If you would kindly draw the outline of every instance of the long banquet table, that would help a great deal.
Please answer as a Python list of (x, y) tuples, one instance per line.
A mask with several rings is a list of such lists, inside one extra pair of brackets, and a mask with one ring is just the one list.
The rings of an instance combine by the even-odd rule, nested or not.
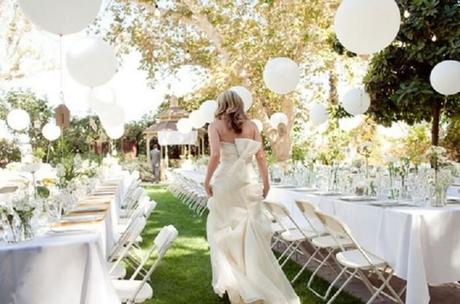
[[(280, 202), (289, 208), (301, 225), (307, 225), (300, 211), (295, 204), (295, 201), (301, 199), (309, 201), (317, 206), (324, 212), (335, 215), (346, 223), (350, 228), (354, 236), (363, 247), (386, 260), (394, 270), (397, 276), (407, 280), (406, 303), (415, 304), (428, 303), (430, 298), (428, 284), (436, 285), (446, 283), (460, 281), (460, 205), (452, 205), (442, 208), (420, 207), (386, 207), (374, 206), (364, 202), (346, 202), (337, 197), (315, 195), (310, 193), (298, 191), (294, 188), (278, 188), (276, 186), (271, 189), (267, 199)], [(196, 171), (177, 170), (181, 175), (202, 183), (205, 175)]]
[[(53, 225), (51, 231), (30, 241), (13, 244), (0, 243), (0, 303), (5, 304), (82, 304), (111, 304), (120, 303), (109, 276), (106, 258), (114, 244), (116, 239), (117, 213), (119, 196), (125, 186), (121, 177), (105, 181), (102, 185), (97, 187), (94, 193), (78, 203), (75, 211), (70, 212), (67, 216), (74, 217), (79, 215), (99, 215), (98, 219), (83, 221), (73, 221), (68, 217)], [(97, 206), (98, 211), (91, 211), (85, 212), (84, 208)], [(83, 208), (79, 213), (78, 208)]]

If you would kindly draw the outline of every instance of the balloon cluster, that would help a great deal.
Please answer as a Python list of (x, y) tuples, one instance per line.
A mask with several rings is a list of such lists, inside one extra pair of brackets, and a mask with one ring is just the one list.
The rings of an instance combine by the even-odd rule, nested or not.
[[(113, 139), (120, 138), (124, 132), (124, 110), (116, 101), (116, 96), (112, 89), (105, 87), (99, 87), (110, 81), (117, 71), (117, 61), (115, 51), (106, 41), (98, 37), (86, 37), (74, 44), (68, 51), (65, 57), (65, 62), (70, 75), (76, 81), (84, 86), (90, 87), (91, 91), (88, 97), (90, 107), (99, 117), (108, 136)], [(78, 32), (84, 29), (95, 20), (101, 8), (102, 0), (81, 0), (77, 1), (71, 0), (19, 0), (19, 4), (23, 12), (37, 26), (44, 30), (61, 36)], [(59, 128), (52, 124), (47, 124), (43, 129), (43, 135), (50, 141), (57, 139)], [(12, 117), (12, 126), (24, 128), (24, 118)]]

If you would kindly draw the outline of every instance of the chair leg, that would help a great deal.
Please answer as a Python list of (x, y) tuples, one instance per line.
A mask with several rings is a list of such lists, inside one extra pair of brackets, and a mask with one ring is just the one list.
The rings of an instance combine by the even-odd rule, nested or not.
[(291, 281), (292, 284), (296, 281), (305, 270), (309, 264), (313, 259), (315, 255), (319, 252), (320, 248), (317, 248), (314, 252), (310, 257), (299, 271)]
[(328, 297), (330, 292), (332, 289), (332, 287), (335, 283), (342, 275), (346, 273), (347, 268), (343, 268), (341, 271), (330, 285), (330, 286), (326, 292), (325, 296), (318, 293), (318, 292), (314, 290), (312, 286), (311, 286), (316, 275), (322, 267), (326, 264), (328, 259), (334, 254), (334, 250), (330, 250), (328, 254), (318, 266), (312, 274), (308, 282), (307, 287), (310, 291), (319, 297), (324, 300)]
[[(354, 278), (358, 270), (359, 269), (355, 269), (342, 285), (339, 288), (336, 292), (329, 300), (327, 303), (328, 304), (332, 304), (333, 302), (336, 298), (341, 292), (344, 288), (351, 280), (353, 278)], [(346, 271), (347, 268), (344, 268), (341, 273)], [(331, 288), (333, 284), (331, 283), (330, 289)]]
[(278, 262), (280, 262), (283, 258), (284, 256), (290, 249), (294, 244), (296, 242), (291, 242), (278, 258)]
[(292, 256), (296, 251), (299, 246), (300, 246), (300, 242), (295, 242), (297, 243), (294, 247), (290, 253), (284, 260), (281, 265), (281, 267), (284, 267), (285, 265)]

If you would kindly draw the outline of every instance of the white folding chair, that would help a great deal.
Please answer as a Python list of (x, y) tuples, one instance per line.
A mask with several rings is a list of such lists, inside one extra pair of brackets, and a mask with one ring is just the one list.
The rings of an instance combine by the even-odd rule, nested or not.
[(139, 232), (138, 227), (139, 223), (142, 223), (142, 230), (146, 224), (146, 219), (142, 216), (142, 212), (140, 210), (128, 225), (127, 225), (126, 229), (120, 236), (116, 242), (109, 256), (109, 261), (113, 261), (117, 259), (120, 255), (124, 247), (128, 244), (133, 244), (142, 231), (141, 229)]
[[(335, 241), (340, 250), (336, 255), (336, 259), (343, 267), (337, 278), (331, 283), (332, 287), (340, 278), (343, 274), (348, 274), (348, 277), (338, 289), (334, 295), (329, 299), (328, 304), (332, 303), (341, 292), (346, 285), (354, 278), (361, 280), (370, 291), (371, 296), (367, 303), (371, 303), (380, 295), (384, 295), (391, 300), (397, 303), (404, 303), (400, 297), (405, 288), (403, 288), (398, 294), (389, 283), (393, 275), (393, 269), (388, 265), (386, 261), (361, 247), (359, 243), (355, 240), (347, 226), (338, 219), (333, 216), (317, 211), (316, 214)], [(376, 274), (381, 283), (380, 287), (375, 287), (368, 279), (364, 271)], [(342, 245), (342, 239), (346, 239), (353, 243), (352, 247), (346, 247)], [(390, 295), (384, 291), (385, 287), (389, 291)]]
[[(126, 257), (129, 251), (132, 247), (136, 240), (137, 236), (139, 236), (145, 227), (146, 225), (146, 220), (142, 217), (138, 217), (135, 221), (129, 228), (127, 232), (128, 234), (118, 245), (112, 253), (109, 259), (110, 264), (110, 268), (109, 272), (113, 278), (120, 278), (125, 276), (126, 272), (120, 263), (123, 258)], [(110, 261), (115, 260), (114, 263)]]
[[(276, 202), (272, 202), (265, 200), (264, 204), (280, 225), (284, 230), (284, 231), (280, 233), (280, 238), (284, 241), (289, 244), (287, 247), (278, 259), (282, 267), (285, 265), (295, 252), (299, 252), (304, 255), (305, 253), (300, 245), (304, 242), (310, 242), (311, 238), (319, 236), (318, 233), (310, 229), (302, 228), (300, 224), (296, 221), (289, 210), (281, 203)], [(283, 222), (288, 220), (289, 226), (285, 225)]]
[[(113, 284), (122, 303), (130, 304), (135, 303), (141, 303), (153, 297), (153, 291), (151, 287), (147, 282), (158, 265), (170, 247), (177, 237), (178, 233), (174, 226), (164, 226), (153, 242), (154, 244), (149, 254), (142, 262), (133, 273), (129, 280), (113, 280)], [(143, 269), (146, 263), (153, 253), (156, 253), (157, 257), (147, 272), (143, 275), (141, 269)], [(136, 280), (137, 276), (141, 278), (141, 280)]]
[[(321, 250), (324, 249), (324, 246), (318, 246), (318, 241), (322, 241), (324, 244), (324, 241), (332, 237), (327, 235), (324, 227), (321, 222), (317, 217), (315, 213), (316, 207), (310, 203), (306, 201), (301, 200), (297, 200), (296, 204), (303, 216), (310, 229), (313, 233), (309, 235), (309, 244), (313, 247), (314, 251), (303, 265), (301, 269), (297, 274), (291, 281), (293, 284), (307, 268), (313, 260), (320, 264), (317, 268), (321, 268), (326, 262), (325, 257), (321, 254)], [(314, 274), (316, 274), (316, 268), (315, 270)], [(311, 280), (314, 275), (312, 275)]]

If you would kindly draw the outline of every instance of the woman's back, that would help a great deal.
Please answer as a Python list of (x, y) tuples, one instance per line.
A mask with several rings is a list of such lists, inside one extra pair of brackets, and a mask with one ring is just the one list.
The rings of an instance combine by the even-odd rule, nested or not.
[(234, 143), (236, 138), (256, 139), (256, 125), (249, 120), (244, 121), (241, 127), (241, 133), (237, 133), (232, 129), (228, 129), (228, 124), (225, 120), (225, 118), (221, 118), (215, 120), (213, 124), (216, 129), (219, 136), (220, 142)]

